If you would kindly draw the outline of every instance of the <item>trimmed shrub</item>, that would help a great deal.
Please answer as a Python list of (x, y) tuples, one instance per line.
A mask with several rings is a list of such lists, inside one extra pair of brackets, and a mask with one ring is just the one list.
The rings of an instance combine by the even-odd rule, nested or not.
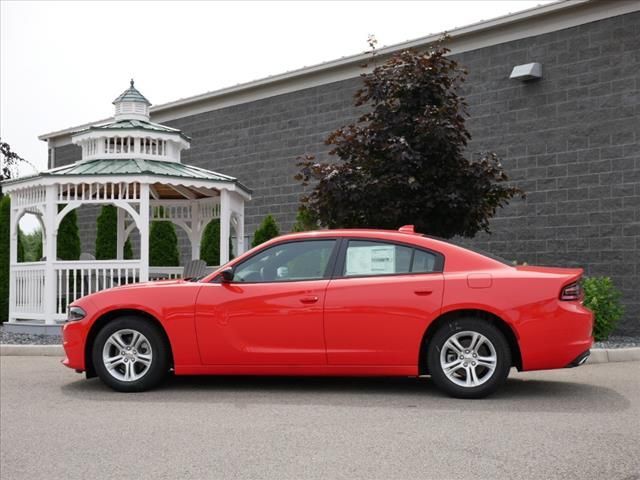
[(7, 195), (0, 197), (0, 322), (4, 322), (8, 320), (9, 292), (10, 238), (10, 199)]
[(17, 231), (18, 235), (17, 250), (17, 261), (20, 263), (25, 262), (25, 235), (20, 228), (19, 226)]
[(301, 232), (314, 230), (318, 228), (317, 222), (314, 219), (312, 214), (309, 210), (305, 205), (300, 205), (296, 217), (296, 222), (292, 228), (292, 232)]
[(153, 221), (151, 224), (149, 242), (150, 253), (149, 262), (151, 266), (177, 266), (180, 264), (179, 259), (179, 255), (177, 243), (177, 237), (174, 226), (170, 221)]
[(263, 221), (254, 234), (254, 238), (252, 243), (252, 247), (255, 247), (267, 241), (280, 235), (279, 229), (275, 220), (272, 215), (267, 215)]
[[(213, 219), (206, 226), (202, 236), (200, 251), (200, 258), (206, 262), (210, 266), (216, 266), (220, 265), (220, 251), (219, 247), (220, 243), (220, 219)], [(230, 259), (234, 259), (232, 242), (230, 237), (229, 244)]]
[[(97, 228), (95, 248), (96, 255), (96, 259), (101, 260), (117, 259), (117, 207), (110, 205), (106, 205), (101, 208), (101, 211), (97, 219)], [(128, 237), (125, 242), (123, 256), (124, 260), (133, 258), (132, 247)]]
[(620, 294), (609, 277), (589, 277), (583, 279), (582, 286), (584, 290), (584, 306), (588, 308), (593, 312), (595, 317), (594, 336), (597, 341), (606, 340), (615, 328), (619, 319), (621, 318), (624, 312), (624, 308), (620, 303)]
[[(58, 230), (57, 241), (57, 257), (63, 260), (78, 260), (81, 253), (81, 245), (77, 223), (77, 214), (75, 208), (65, 216), (61, 222)], [(61, 210), (65, 205), (60, 205), (58, 210)]]

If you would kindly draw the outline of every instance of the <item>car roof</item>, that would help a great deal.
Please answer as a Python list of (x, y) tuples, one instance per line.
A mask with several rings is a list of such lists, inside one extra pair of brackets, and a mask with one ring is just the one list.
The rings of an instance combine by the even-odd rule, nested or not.
[(492, 268), (511, 268), (510, 265), (498, 259), (494, 258), (490, 254), (473, 250), (446, 240), (424, 235), (402, 227), (404, 231), (379, 229), (333, 229), (291, 233), (280, 236), (273, 239), (267, 243), (275, 243), (280, 241), (345, 237), (360, 238), (366, 238), (393, 241), (410, 244), (414, 246), (434, 250), (446, 256), (446, 271), (457, 271)]

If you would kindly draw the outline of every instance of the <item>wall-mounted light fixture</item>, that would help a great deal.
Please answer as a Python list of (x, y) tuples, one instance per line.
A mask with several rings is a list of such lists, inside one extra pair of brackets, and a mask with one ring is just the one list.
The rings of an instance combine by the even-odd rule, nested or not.
[(538, 79), (542, 78), (542, 67), (540, 63), (531, 63), (515, 66), (512, 71), (509, 78), (524, 81)]

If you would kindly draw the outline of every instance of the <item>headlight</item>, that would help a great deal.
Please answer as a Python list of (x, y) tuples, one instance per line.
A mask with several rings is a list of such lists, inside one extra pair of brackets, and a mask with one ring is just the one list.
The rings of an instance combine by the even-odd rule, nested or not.
[(77, 321), (82, 319), (86, 316), (86, 312), (81, 308), (77, 306), (72, 306), (68, 308), (67, 316), (67, 320), (68, 322), (73, 321)]

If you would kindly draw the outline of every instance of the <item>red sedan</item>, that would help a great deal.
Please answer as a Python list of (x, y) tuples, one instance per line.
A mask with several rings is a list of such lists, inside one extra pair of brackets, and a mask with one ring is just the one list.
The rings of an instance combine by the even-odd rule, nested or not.
[(592, 342), (593, 316), (581, 303), (581, 269), (517, 266), (453, 244), (418, 234), (409, 226), (396, 231), (368, 230), (332, 230), (285, 235), (254, 248), (203, 279), (168, 281), (129, 285), (99, 292), (75, 301), (63, 329), (66, 367), (97, 377), (118, 391), (141, 391), (157, 386), (172, 369), (176, 375), (245, 375), (430, 376), (435, 384), (452, 396), (471, 398), (489, 395), (505, 381), (512, 366), (524, 371), (578, 366), (587, 359)]

